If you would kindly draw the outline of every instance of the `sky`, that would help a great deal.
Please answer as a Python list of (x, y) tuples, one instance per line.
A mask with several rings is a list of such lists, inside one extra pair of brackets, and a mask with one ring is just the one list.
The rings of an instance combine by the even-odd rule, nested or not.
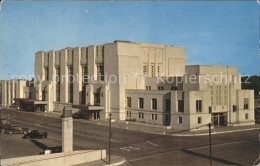
[(68, 47), (84, 46), (108, 43), (117, 40), (124, 40), (136, 42), (158, 43), (185, 47), (187, 64), (190, 65), (200, 64), (205, 65), (222, 65), (237, 66), (241, 75), (260, 75), (259, 36), (259, 7), (256, 1), (189, 1), (181, 2), (177, 1), (127, 2), (118, 2), (112, 1), (104, 2), (82, 1), (38, 1), (34, 2), (30, 1), (3, 1), (2, 8), (0, 14), (0, 79), (11, 79), (13, 75), (32, 75), (34, 72), (34, 54), (38, 51), (45, 51), (62, 49)]

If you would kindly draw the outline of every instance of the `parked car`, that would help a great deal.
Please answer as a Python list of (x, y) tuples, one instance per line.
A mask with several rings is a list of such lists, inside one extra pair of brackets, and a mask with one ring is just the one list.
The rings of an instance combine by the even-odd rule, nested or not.
[(18, 126), (11, 126), (7, 128), (4, 130), (4, 133), (9, 134), (26, 134), (28, 132), (28, 128), (22, 128)]
[(45, 153), (46, 154), (59, 153), (63, 152), (62, 151), (62, 147), (60, 146), (53, 146), (55, 147), (50, 147), (46, 148)]
[(24, 138), (29, 139), (43, 139), (47, 138), (47, 132), (41, 132), (38, 130), (32, 130), (32, 131), (24, 135)]
[(0, 124), (0, 132), (3, 132), (10, 127), (11, 127), (11, 124)]
[(1, 124), (10, 124), (10, 121), (9, 121), (5, 119), (1, 119)]

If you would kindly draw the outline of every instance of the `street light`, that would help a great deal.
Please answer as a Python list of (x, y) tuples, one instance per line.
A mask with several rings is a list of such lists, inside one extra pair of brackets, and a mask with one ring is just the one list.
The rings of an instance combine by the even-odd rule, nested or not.
[(112, 114), (110, 112), (109, 114), (109, 165), (111, 162), (111, 118)]
[(211, 125), (212, 127), (211, 123), (208, 124), (209, 130), (209, 142), (210, 146), (209, 144), (210, 150), (210, 166), (212, 165), (212, 153), (211, 140)]

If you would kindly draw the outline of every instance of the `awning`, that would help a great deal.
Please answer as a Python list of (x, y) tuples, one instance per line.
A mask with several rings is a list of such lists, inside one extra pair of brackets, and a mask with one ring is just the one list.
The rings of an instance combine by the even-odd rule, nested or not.
[(49, 103), (47, 101), (43, 101), (31, 99), (23, 98), (14, 98), (14, 100), (19, 101), (20, 101), (26, 104), (41, 105), (45, 104), (45, 105)]
[(92, 111), (100, 111), (104, 110), (104, 107), (100, 106), (89, 105), (85, 105), (81, 104), (82, 105), (72, 105), (72, 108), (78, 108), (87, 110)]

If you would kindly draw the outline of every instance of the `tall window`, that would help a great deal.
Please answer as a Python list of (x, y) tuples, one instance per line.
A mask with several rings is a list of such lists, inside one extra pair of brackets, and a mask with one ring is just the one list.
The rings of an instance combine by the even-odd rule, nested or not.
[(100, 106), (100, 93), (94, 93), (94, 105), (99, 106)]
[(178, 100), (178, 112), (184, 112), (184, 104), (183, 100)]
[(97, 68), (97, 73), (98, 77), (102, 82), (104, 79), (104, 65), (98, 65)]
[(129, 97), (127, 97), (127, 107), (130, 108), (131, 108), (131, 98)]
[(148, 65), (146, 64), (147, 65), (143, 65), (143, 75), (147, 75), (148, 69)]
[(139, 108), (142, 109), (145, 107), (143, 106), (144, 104), (144, 99), (143, 98), (139, 98)]
[(201, 124), (202, 122), (202, 117), (198, 117), (198, 124)]
[(159, 77), (161, 73), (161, 67), (159, 63), (157, 67), (157, 71), (158, 77)]
[(196, 112), (202, 112), (202, 100), (196, 100)]
[(68, 88), (69, 90), (68, 89), (69, 95), (69, 102), (72, 103), (73, 103), (73, 67), (68, 67), (69, 80), (69, 84)]
[(248, 117), (248, 113), (245, 113), (245, 118), (247, 121)]
[(152, 101), (152, 108), (153, 110), (157, 110), (157, 99), (153, 98)]
[(151, 66), (151, 77), (155, 77), (155, 65), (153, 63)]
[(244, 109), (249, 109), (249, 99), (248, 98), (244, 98)]
[(49, 72), (48, 68), (45, 68), (45, 80), (48, 81), (49, 79)]
[(88, 70), (87, 66), (83, 66), (82, 69), (82, 96), (81, 103), (84, 104), (87, 102), (85, 101), (86, 99), (86, 86), (88, 83)]
[(181, 124), (182, 124), (182, 117), (178, 117), (178, 123)]
[(60, 102), (60, 68), (56, 68), (56, 101), (59, 102)]

